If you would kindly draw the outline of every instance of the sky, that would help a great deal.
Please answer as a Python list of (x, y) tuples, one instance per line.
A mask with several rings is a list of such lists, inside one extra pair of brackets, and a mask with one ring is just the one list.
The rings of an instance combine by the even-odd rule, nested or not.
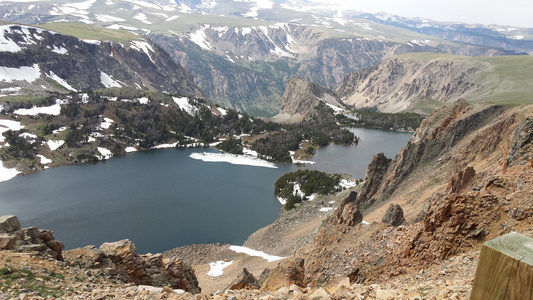
[(462, 22), (474, 24), (478, 23), (487, 25), (492, 24), (504, 25), (533, 28), (533, 0), (310, 0), (313, 2), (333, 2), (343, 7), (371, 13), (384, 12), (397, 15), (404, 17), (421, 17), (438, 21)]

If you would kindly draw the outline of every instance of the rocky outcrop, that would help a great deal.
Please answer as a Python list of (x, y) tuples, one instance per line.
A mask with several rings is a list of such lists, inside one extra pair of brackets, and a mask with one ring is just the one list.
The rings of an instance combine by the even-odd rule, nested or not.
[(228, 289), (233, 290), (252, 289), (256, 289), (260, 288), (260, 284), (259, 284), (257, 279), (245, 268), (243, 268), (243, 270), (241, 274), (229, 285)]
[(352, 191), (339, 205), (334, 214), (330, 217), (328, 222), (334, 225), (338, 225), (355, 226), (363, 221), (363, 216), (359, 210), (357, 204), (357, 192)]
[(49, 230), (40, 230), (35, 227), (22, 228), (16, 216), (10, 215), (0, 216), (0, 250), (14, 250), (24, 252), (36, 252), (42, 255), (47, 255), (53, 258), (61, 261), (63, 260), (62, 251), (64, 249), (64, 245), (53, 237), (53, 232)]
[[(384, 112), (399, 112), (410, 110), (425, 112), (422, 108), (431, 109), (431, 106), (438, 107), (437, 102), (451, 103), (465, 97), (471, 101), (484, 101), (488, 93), (497, 100), (499, 92), (504, 99), (507, 88), (501, 85), (501, 80), (494, 80), (502, 75), (495, 71), (502, 62), (498, 60), (445, 56), (437, 54), (409, 54), (390, 58), (369, 69), (356, 72), (348, 75), (336, 91), (344, 103), (360, 108), (367, 107), (375, 107)], [(506, 64), (519, 66), (521, 64), (510, 58), (504, 58)], [(528, 58), (524, 56), (522, 64), (529, 64)], [(430, 101), (438, 101), (431, 105)]]
[(306, 287), (305, 280), (304, 259), (300, 258), (293, 258), (291, 259), (285, 260), (279, 263), (277, 267), (271, 270), (268, 270), (264, 276), (261, 281), (261, 289), (268, 290), (277, 290), (282, 287), (287, 287), (293, 285), (301, 287)]
[(343, 107), (334, 92), (317, 84), (301, 78), (294, 78), (287, 81), (285, 92), (282, 99), (280, 114), (279, 114), (271, 119), (277, 122), (292, 123), (300, 121), (308, 115), (310, 114), (314, 107), (316, 107), (320, 101), (341, 108)]
[(107, 243), (102, 244), (98, 249), (93, 246), (89, 246), (65, 251), (65, 258), (70, 264), (85, 268), (101, 270), (111, 277), (117, 278), (125, 282), (131, 282), (138, 285), (165, 286), (169, 286), (174, 289), (180, 289), (192, 293), (197, 293), (201, 292), (194, 270), (175, 257), (163, 260), (163, 254), (156, 254), (138, 255), (134, 244), (128, 240), (123, 240), (115, 242)]
[(405, 223), (405, 219), (404, 217), (403, 210), (400, 205), (396, 204), (391, 204), (387, 210), (383, 218), (382, 219), (382, 223), (385, 223), (395, 227)]
[[(158, 46), (145, 39), (140, 38), (133, 40), (128, 44), (104, 41), (90, 41), (37, 28), (19, 25), (4, 26), (1, 33), (7, 42), (12, 43), (13, 51), (0, 51), (0, 66), (4, 67), (8, 73), (15, 74), (10, 78), (6, 78), (0, 82), (0, 87), (7, 88), (14, 86), (19, 87), (17, 94), (32, 94), (43, 95), (53, 91), (62, 92), (69, 92), (73, 90), (92, 90), (110, 87), (124, 87), (156, 91), (198, 98), (204, 98), (203, 93), (194, 83), (192, 76), (180, 65), (174, 62), (167, 53)], [(29, 74), (25, 77), (14, 75), (21, 71)]]
[(515, 164), (533, 163), (533, 117), (528, 117), (517, 129), (513, 135), (512, 142), (507, 159), (507, 164), (511, 166)]
[(372, 159), (367, 169), (364, 182), (358, 202), (359, 206), (363, 209), (367, 209), (373, 205), (374, 201), (373, 197), (376, 195), (383, 183), (385, 176), (384, 176), (391, 163), (392, 160), (388, 158), (382, 153), (377, 153)]

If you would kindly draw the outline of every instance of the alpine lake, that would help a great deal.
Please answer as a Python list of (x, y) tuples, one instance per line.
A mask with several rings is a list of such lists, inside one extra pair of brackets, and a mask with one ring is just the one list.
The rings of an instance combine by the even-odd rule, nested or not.
[[(250, 234), (274, 221), (279, 216), (281, 205), (274, 195), (273, 188), (275, 181), (284, 174), (298, 169), (296, 165), (272, 164), (268, 167), (199, 160), (192, 157), (218, 155), (220, 151), (210, 148), (156, 150), (132, 153), (100, 163), (65, 166), (16, 177), (6, 182), (0, 182), (0, 215), (16, 215), (23, 227), (33, 226), (54, 231), (55, 238), (64, 243), (67, 249), (92, 245), (99, 246), (103, 243), (126, 239), (133, 241), (139, 253), (156, 253), (191, 244), (222, 243), (241, 245)], [(350, 173), (354, 179), (363, 178), (373, 155), (383, 151), (387, 157), (394, 158), (400, 149), (406, 145), (413, 133), (407, 133), (358, 128), (350, 130), (361, 139), (358, 145), (345, 146), (331, 145), (322, 148), (308, 160), (316, 162), (305, 166), (309, 169), (335, 173)]]

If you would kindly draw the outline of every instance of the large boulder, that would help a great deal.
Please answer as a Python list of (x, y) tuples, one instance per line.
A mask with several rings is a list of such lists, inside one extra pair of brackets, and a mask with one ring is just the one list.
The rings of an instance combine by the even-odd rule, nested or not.
[(17, 217), (13, 215), (3, 215), (5, 216), (0, 216), (0, 233), (12, 233), (20, 229), (21, 227)]
[(256, 289), (260, 288), (260, 286), (256, 278), (245, 268), (243, 268), (243, 270), (241, 274), (229, 285), (228, 289), (233, 290), (252, 289)]
[(385, 223), (396, 227), (404, 223), (405, 221), (404, 217), (403, 210), (400, 205), (396, 204), (391, 204), (387, 210), (383, 218), (382, 219), (382, 223)]

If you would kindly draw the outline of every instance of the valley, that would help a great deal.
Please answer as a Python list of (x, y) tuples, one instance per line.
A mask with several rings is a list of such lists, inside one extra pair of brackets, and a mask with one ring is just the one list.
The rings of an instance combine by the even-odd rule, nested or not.
[(0, 1), (0, 299), (266, 299), (469, 299), (483, 243), (513, 231), (533, 238), (533, 92), (531, 83), (533, 43), (532, 28), (451, 22), (356, 11), (304, 0), (125, 0)]

